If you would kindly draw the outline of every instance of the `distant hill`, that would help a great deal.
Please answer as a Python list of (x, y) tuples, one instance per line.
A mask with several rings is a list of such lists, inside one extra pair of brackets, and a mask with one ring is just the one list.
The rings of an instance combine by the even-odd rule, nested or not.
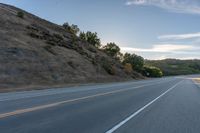
[(164, 75), (166, 76), (173, 75), (183, 75), (192, 74), (196, 74), (200, 73), (200, 60), (184, 60), (170, 59), (166, 59), (164, 60), (147, 60), (144, 62), (148, 65), (152, 65), (158, 67), (162, 70)]
[[(49, 22), (15, 7), (2, 4), (0, 4), (0, 75), (0, 89), (22, 87), (29, 88), (27, 87), (46, 86), (63, 85), (77, 83), (92, 83), (101, 82), (120, 81), (140, 78), (144, 77), (136, 72), (129, 74), (124, 71), (124, 67), (116, 60), (112, 58), (100, 50), (67, 31), (61, 26)], [(23, 14), (19, 14), (19, 12), (23, 12)]]

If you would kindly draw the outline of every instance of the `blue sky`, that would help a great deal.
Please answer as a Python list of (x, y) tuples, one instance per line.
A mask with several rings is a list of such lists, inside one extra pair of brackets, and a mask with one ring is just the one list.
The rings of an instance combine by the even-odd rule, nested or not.
[(110, 42), (116, 42), (121, 48), (123, 52), (136, 53), (148, 59), (159, 59), (170, 58), (189, 59), (200, 58), (200, 1), (198, 0), (47, 0), (0, 0), (1, 3), (7, 3), (16, 6), (43, 18), (58, 24), (62, 24), (65, 22), (76, 24), (84, 31), (96, 31), (99, 35), (103, 44)]

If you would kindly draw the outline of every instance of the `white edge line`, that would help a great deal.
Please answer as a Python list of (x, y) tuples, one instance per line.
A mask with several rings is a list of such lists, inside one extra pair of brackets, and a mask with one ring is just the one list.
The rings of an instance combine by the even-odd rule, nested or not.
[(170, 88), (159, 96), (144, 106), (138, 110), (130, 116), (122, 121), (123, 122), (118, 123), (117, 125), (110, 129), (111, 130), (106, 131), (106, 133), (113, 133), (114, 132), (123, 125), (131, 119), (137, 115), (149, 106), (155, 102), (162, 97), (167, 93), (176, 87), (182, 82), (183, 82), (183, 80), (179, 82)]

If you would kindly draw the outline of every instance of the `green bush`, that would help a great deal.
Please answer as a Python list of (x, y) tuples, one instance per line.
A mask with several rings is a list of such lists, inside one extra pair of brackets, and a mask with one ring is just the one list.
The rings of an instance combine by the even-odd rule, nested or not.
[(142, 68), (143, 70), (144, 62), (144, 58), (140, 56), (133, 54), (125, 53), (124, 57), (123, 58), (123, 64), (130, 63), (131, 64), (133, 69), (139, 72), (141, 72)]
[(110, 56), (114, 58), (115, 58), (119, 57), (117, 56), (120, 55), (120, 50), (119, 46), (118, 46), (113, 42), (109, 43), (107, 43), (107, 45), (103, 47), (103, 51), (109, 55)]
[(143, 72), (143, 76), (144, 75), (148, 77), (162, 77), (163, 75), (162, 71), (158, 68), (157, 67), (149, 66), (144, 66), (143, 70), (144, 68)]
[(89, 31), (85, 33), (83, 32), (81, 32), (79, 36), (81, 40), (87, 41), (89, 43), (98, 48), (100, 48), (101, 44), (100, 38), (98, 38), (98, 36), (96, 32), (94, 33), (93, 33)]
[(80, 31), (80, 30), (77, 25), (71, 24), (73, 25), (69, 25), (69, 23), (64, 23), (63, 25), (64, 29), (65, 29), (71, 33), (75, 35), (77, 35)]
[(18, 17), (23, 19), (24, 17), (24, 13), (22, 11), (18, 11), (17, 14)]

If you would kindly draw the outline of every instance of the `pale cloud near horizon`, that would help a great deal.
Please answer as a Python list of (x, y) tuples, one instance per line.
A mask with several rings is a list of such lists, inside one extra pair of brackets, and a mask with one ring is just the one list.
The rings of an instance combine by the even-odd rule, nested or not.
[(200, 38), (200, 32), (196, 32), (198, 33), (194, 33), (182, 34), (178, 34), (166, 35), (162, 35), (158, 37), (158, 39), (162, 39), (173, 40), (178, 40), (189, 39), (193, 39)]
[(156, 45), (152, 45), (154, 46), (152, 48), (144, 49), (146, 48), (141, 48), (125, 47), (121, 47), (122, 52), (123, 51), (130, 52), (154, 52), (165, 53), (170, 52), (168, 53), (172, 52), (174, 53), (175, 52), (184, 52), (190, 50), (195, 50), (200, 49), (200, 48), (194, 47), (196, 46), (183, 45), (167, 44), (158, 45), (160, 44)]
[(126, 5), (131, 6), (129, 5), (146, 6), (153, 6), (167, 10), (172, 12), (181, 13), (199, 14), (200, 14), (200, 1), (198, 0), (128, 0), (126, 3)]
[(150, 48), (143, 48), (125, 47), (120, 47), (122, 52), (122, 53), (126, 53), (126, 52), (130, 53), (134, 53), (140, 55), (142, 55), (144, 58), (149, 59), (158, 60), (170, 58), (174, 58), (175, 55), (178, 59), (199, 59), (200, 57), (200, 52), (199, 54), (200, 47), (188, 45), (172, 44), (156, 44), (158, 45), (154, 45)]

